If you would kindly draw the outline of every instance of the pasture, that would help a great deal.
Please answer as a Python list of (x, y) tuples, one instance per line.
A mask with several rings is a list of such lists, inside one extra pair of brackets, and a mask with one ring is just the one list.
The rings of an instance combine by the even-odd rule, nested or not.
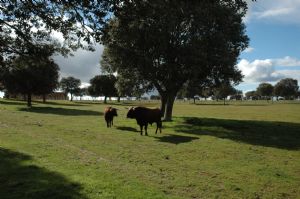
[(138, 105), (150, 107), (159, 107), (159, 102), (132, 102), (109, 104), (117, 108), (119, 116), (114, 119), (114, 127), (107, 129), (103, 116), (103, 110), (107, 105), (101, 103), (52, 101), (46, 103), (34, 102), (31, 109), (27, 109), (24, 101), (0, 100), (0, 199), (17, 198), (27, 199), (67, 198), (71, 199), (124, 198), (300, 198), (300, 103), (278, 102), (274, 103), (260, 102), (236, 102), (223, 106), (222, 103), (210, 102), (194, 104), (187, 102), (176, 102), (173, 112), (173, 122), (163, 122), (162, 134), (154, 135), (155, 125), (148, 127), (148, 137), (140, 136), (135, 119), (126, 119), (127, 107)]

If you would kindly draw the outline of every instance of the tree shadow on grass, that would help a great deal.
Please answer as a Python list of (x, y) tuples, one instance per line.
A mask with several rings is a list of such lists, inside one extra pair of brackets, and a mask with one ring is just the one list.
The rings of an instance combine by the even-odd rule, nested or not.
[(116, 126), (116, 129), (123, 131), (137, 132), (139, 131), (136, 129), (137, 128), (122, 126)]
[(35, 101), (41, 103), (41, 104), (50, 105), (65, 106), (78, 106), (76, 107), (81, 106), (88, 106), (85, 104), (81, 104), (73, 102), (74, 103), (67, 101), (66, 102), (66, 103), (61, 102), (57, 101), (47, 101), (44, 103), (40, 101)]
[[(32, 101), (33, 105), (36, 103), (40, 104), (49, 105), (66, 106), (87, 106), (84, 104), (80, 104), (68, 102), (66, 100), (66, 103), (61, 102), (57, 101), (46, 101), (44, 104), (42, 101), (38, 101), (34, 100)], [(0, 104), (9, 105), (22, 105), (26, 106), (27, 105), (27, 101), (16, 100), (12, 100), (13, 99), (9, 100), (0, 100)]]
[(244, 104), (240, 103), (242, 104), (232, 104), (235, 106), (268, 106), (272, 104)]
[(194, 103), (196, 104), (192, 103), (195, 105), (204, 106), (226, 106), (231, 105), (227, 103), (224, 105), (223, 102), (219, 102), (221, 103)]
[(31, 112), (35, 113), (50, 114), (60, 115), (71, 116), (80, 116), (84, 115), (91, 116), (95, 116), (104, 115), (102, 114), (104, 113), (90, 110), (70, 109), (62, 108), (44, 107), (33, 107), (29, 108), (19, 108), (20, 111)]
[(167, 136), (158, 137), (154, 137), (160, 142), (166, 142), (174, 144), (179, 144), (194, 141), (192, 140), (200, 139), (197, 137), (186, 136), (176, 135), (165, 135)]
[(280, 148), (291, 150), (300, 150), (300, 124), (283, 122), (255, 121), (233, 120), (217, 119), (211, 118), (207, 118), (185, 117), (184, 122), (175, 126), (176, 131), (190, 134), (199, 135), (207, 135), (214, 136), (219, 138), (228, 139), (249, 144), (269, 147)]
[(7, 105), (25, 105), (25, 107), (27, 102), (23, 101), (8, 100), (0, 100), (0, 104)]
[(76, 106), (77, 104), (80, 105), (94, 105), (105, 104), (101, 101), (87, 101), (81, 100), (83, 101), (73, 101), (73, 102)]
[(0, 193), (1, 199), (61, 199), (65, 198), (72, 199), (84, 199), (88, 198), (79, 192), (83, 189), (79, 183), (72, 182), (62, 175), (58, 173), (50, 171), (46, 169), (33, 165), (23, 164), (27, 161), (32, 159), (31, 156), (21, 153), (2, 148), (0, 148)]

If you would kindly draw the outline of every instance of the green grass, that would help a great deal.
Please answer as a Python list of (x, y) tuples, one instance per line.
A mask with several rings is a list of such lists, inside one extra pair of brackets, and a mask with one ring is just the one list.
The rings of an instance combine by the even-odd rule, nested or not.
[(52, 101), (45, 104), (37, 102), (33, 103), (33, 108), (28, 109), (23, 101), (0, 100), (0, 198), (44, 199), (49, 198), (148, 198), (300, 198), (300, 103), (278, 102), (274, 103), (260, 102), (235, 102), (225, 106), (220, 105), (224, 102), (203, 102), (195, 104), (179, 102), (174, 105), (173, 122), (163, 122), (163, 133), (155, 135), (155, 124), (148, 129), (149, 136), (139, 136), (138, 127), (135, 120), (126, 119), (127, 107), (138, 105), (153, 107), (159, 106), (158, 102), (132, 102), (111, 104), (119, 109), (119, 116), (115, 119), (113, 128), (106, 128), (102, 110), (107, 106), (100, 103)]

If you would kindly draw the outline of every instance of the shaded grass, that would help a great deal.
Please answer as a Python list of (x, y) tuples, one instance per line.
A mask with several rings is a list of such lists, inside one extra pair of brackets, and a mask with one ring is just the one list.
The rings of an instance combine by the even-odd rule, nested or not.
[(0, 157), (1, 161), (0, 166), (0, 195), (2, 199), (16, 199), (20, 198), (25, 199), (56, 198), (85, 199), (86, 197), (79, 192), (82, 188), (80, 184), (71, 181), (65, 177), (55, 172), (50, 171), (44, 168), (34, 165), (28, 164), (24, 164), (33, 158), (29, 155), (22, 153), (3, 148), (0, 148)]
[(0, 104), (3, 105), (26, 105), (26, 102), (24, 101), (10, 100), (0, 100)]
[(284, 148), (284, 149), (299, 150), (300, 148), (300, 124), (281, 122), (252, 121), (238, 120), (215, 119), (213, 118), (201, 118), (192, 117), (188, 118), (183, 118), (183, 123), (181, 124), (175, 125), (175, 131), (182, 132), (197, 135), (208, 135), (213, 136), (224, 139), (228, 139), (240, 142), (248, 143), (253, 145), (257, 145), (269, 147)]
[(200, 139), (197, 137), (188, 136), (176, 135), (165, 135), (167, 136), (157, 137), (158, 141), (162, 142), (166, 142), (175, 144), (179, 144), (183, 143), (190, 142), (196, 139)]
[(140, 132), (135, 128), (123, 126), (116, 126), (116, 129), (123, 131)]
[(33, 113), (48, 114), (63, 115), (76, 116), (80, 116), (84, 115), (89, 116), (96, 116), (103, 115), (103, 113), (101, 112), (94, 111), (90, 110), (86, 110), (63, 108), (45, 107), (33, 107), (29, 108), (19, 108), (20, 111), (30, 112)]
[[(119, 103), (111, 104), (91, 103), (84, 106), (72, 106), (72, 110), (80, 111), (66, 114), (71, 106), (64, 106), (64, 101), (46, 105), (38, 103), (33, 107), (40, 111), (23, 111), (25, 104), (0, 104), (0, 146), (4, 149), (24, 155), (24, 161), (12, 160), (11, 164), (20, 165), (15, 173), (17, 178), (22, 176), (19, 170), (26, 170), (28, 178), (36, 180), (35, 186), (39, 187), (38, 182), (48, 177), (50, 182), (56, 183), (52, 176), (58, 175), (57, 179), (63, 182), (61, 186), (70, 195), (61, 198), (76, 198), (78, 194), (84, 198), (297, 198), (300, 194), (300, 161), (298, 127), (300, 123), (300, 104), (271, 104), (264, 106), (240, 106), (233, 104), (226, 106), (200, 106), (187, 103), (176, 103), (174, 109), (174, 122), (163, 122), (162, 134), (154, 134), (156, 127), (150, 125), (148, 130), (149, 136), (139, 136), (138, 127), (135, 120), (126, 119), (127, 109)], [(118, 108), (118, 116), (114, 119), (114, 128), (106, 128), (104, 118), (99, 111), (110, 105)], [(28, 186), (27, 190), (21, 186), (13, 186), (9, 188), (10, 192), (20, 193), (31, 192), (33, 197), (41, 197), (34, 186)], [(35, 169), (26, 169), (31, 164), (38, 169), (36, 178), (31, 178), (36, 174)], [(10, 164), (6, 163), (1, 172), (9, 171)], [(55, 193), (55, 186), (49, 186), (49, 193)], [(86, 112), (93, 111), (99, 114), (83, 114)], [(155, 106), (155, 102), (149, 104), (142, 102), (148, 106)], [(4, 174), (4, 180), (10, 177)], [(138, 102), (132, 106), (143, 104)], [(73, 183), (77, 189), (73, 191)], [(76, 104), (67, 101), (66, 104)], [(39, 189), (43, 190), (43, 183)]]

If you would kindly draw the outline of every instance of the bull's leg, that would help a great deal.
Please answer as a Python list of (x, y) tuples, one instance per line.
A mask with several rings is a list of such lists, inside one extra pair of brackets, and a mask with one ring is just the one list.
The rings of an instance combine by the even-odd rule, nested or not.
[(140, 134), (142, 135), (143, 126), (141, 124), (140, 127)]
[(145, 127), (145, 135), (148, 136), (147, 131), (147, 125), (149, 124), (146, 124)]
[(111, 126), (113, 126), (113, 118), (111, 121)]
[(157, 130), (159, 128), (161, 134), (162, 122), (160, 121), (158, 122), (157, 123)]
[(109, 126), (109, 121), (106, 121), (107, 125), (107, 129)]
[(158, 123), (157, 122), (157, 127), (155, 133), (156, 135), (157, 133), (158, 127)]

